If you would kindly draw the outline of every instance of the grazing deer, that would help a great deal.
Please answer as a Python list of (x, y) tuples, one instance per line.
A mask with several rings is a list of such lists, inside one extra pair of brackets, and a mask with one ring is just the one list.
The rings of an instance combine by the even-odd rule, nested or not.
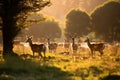
[(98, 52), (102, 55), (101, 56), (103, 55), (103, 51), (105, 47), (104, 43), (92, 44), (90, 42), (89, 38), (88, 38), (84, 41), (88, 43), (87, 44), (91, 51), (92, 57), (94, 55), (95, 51), (100, 51)]
[(51, 53), (52, 52), (56, 52), (57, 46), (58, 46), (57, 43), (50, 43), (50, 39), (48, 37), (48, 44), (49, 52)]
[(46, 46), (43, 44), (33, 44), (32, 41), (32, 37), (28, 37), (26, 42), (29, 42), (29, 44), (33, 53), (33, 57), (34, 55), (35, 51), (36, 52), (40, 55), (39, 56), (43, 57), (41, 53), (43, 52), (44, 53), (44, 57), (45, 57), (46, 51)]
[(75, 43), (75, 38), (73, 36), (72, 41), (72, 45), (73, 53), (76, 53), (78, 49), (78, 45), (76, 44)]

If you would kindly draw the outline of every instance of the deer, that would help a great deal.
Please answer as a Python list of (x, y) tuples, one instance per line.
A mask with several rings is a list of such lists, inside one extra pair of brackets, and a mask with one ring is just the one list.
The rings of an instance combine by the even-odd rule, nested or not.
[(13, 40), (13, 44), (15, 45), (19, 45), (20, 44), (20, 40)]
[(58, 46), (57, 43), (50, 43), (50, 39), (48, 37), (47, 41), (48, 39), (48, 44), (49, 52), (51, 53), (52, 52), (56, 52), (57, 46)]
[(70, 43), (69, 40), (65, 39), (64, 42), (65, 40), (64, 45), (64, 47), (67, 52), (68, 52), (70, 47)]
[(76, 53), (78, 49), (78, 45), (76, 44), (75, 43), (75, 39), (76, 38), (72, 37), (72, 45), (73, 53)]
[(103, 51), (105, 47), (104, 43), (99, 43), (97, 44), (93, 43), (95, 44), (91, 44), (89, 38), (88, 38), (84, 41), (88, 43), (87, 44), (90, 50), (91, 50), (92, 58), (95, 53), (95, 51), (98, 51), (102, 57), (103, 53), (104, 55)]
[(33, 44), (32, 39), (32, 37), (28, 37), (26, 41), (27, 42), (29, 43), (29, 47), (30, 46), (33, 53), (33, 57), (35, 52), (38, 53), (41, 58), (43, 58), (42, 54), (41, 54), (43, 51), (44, 55), (44, 59), (46, 56), (45, 57), (46, 51), (46, 46), (43, 44)]

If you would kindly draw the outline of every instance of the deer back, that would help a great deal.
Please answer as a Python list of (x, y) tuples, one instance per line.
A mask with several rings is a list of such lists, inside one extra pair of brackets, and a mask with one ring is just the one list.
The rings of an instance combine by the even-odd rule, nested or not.
[(45, 51), (46, 50), (46, 46), (43, 44), (33, 44), (30, 46), (33, 52)]
[(91, 44), (90, 48), (93, 50), (98, 51), (103, 50), (105, 47), (104, 43), (101, 43), (97, 44)]
[(57, 47), (57, 43), (52, 43), (51, 44), (50, 43), (48, 47), (50, 48), (48, 49), (56, 49)]

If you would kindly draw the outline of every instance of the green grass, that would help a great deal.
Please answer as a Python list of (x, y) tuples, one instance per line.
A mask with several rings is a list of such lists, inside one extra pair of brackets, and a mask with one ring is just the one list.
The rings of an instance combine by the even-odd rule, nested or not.
[[(29, 47), (28, 47), (24, 49), (24, 54), (30, 54), (25, 57), (26, 58), (20, 59), (15, 58), (11, 57), (7, 57), (10, 58), (8, 62), (5, 62), (1, 56), (0, 61), (0, 80), (114, 80), (116, 78), (118, 79), (120, 76), (120, 50), (119, 48), (117, 54), (112, 47), (112, 49), (108, 49), (106, 48), (104, 52), (106, 53), (104, 55), (101, 59), (99, 56), (97, 52), (95, 58), (87, 57), (89, 56), (89, 52), (88, 50), (82, 51), (82, 50), (76, 54), (75, 55), (71, 53), (69, 54), (71, 55), (63, 55), (57, 54), (61, 51), (59, 49), (55, 54), (53, 53), (48, 53), (47, 51), (47, 57), (44, 61), (44, 59), (38, 59), (38, 57), (33, 57), (29, 56), (32, 55), (31, 51)], [(14, 47), (14, 51), (20, 55), (23, 54), (22, 50), (23, 50), (20, 46), (19, 48), (21, 49), (15, 48)], [(87, 56), (86, 58), (82, 58), (86, 56)], [(37, 54), (35, 55), (37, 56)], [(114, 79), (112, 79), (113, 77)]]

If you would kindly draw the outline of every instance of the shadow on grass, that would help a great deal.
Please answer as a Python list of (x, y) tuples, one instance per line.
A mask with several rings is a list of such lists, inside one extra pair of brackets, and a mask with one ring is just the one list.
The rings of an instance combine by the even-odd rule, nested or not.
[(105, 77), (99, 80), (120, 80), (120, 76), (118, 75), (109, 75)]
[[(106, 70), (108, 73), (107, 74), (111, 72), (115, 72), (116, 71), (116, 69), (111, 70), (111, 69), (107, 69), (105, 68), (105, 69), (101, 69), (102, 68), (96, 67), (96, 66), (90, 66), (89, 68), (79, 68), (74, 72), (76, 77), (77, 76), (77, 77), (81, 77), (82, 80), (86, 80), (87, 79), (87, 80), (94, 80), (95, 79), (95, 80), (97, 79), (97, 80), (120, 80), (120, 75), (115, 75), (115, 74), (107, 75), (107, 76), (103, 77), (100, 76), (100, 75), (103, 75)], [(117, 69), (118, 69), (118, 68)]]
[(79, 77), (81, 77), (82, 80), (89, 79), (90, 80), (94, 80), (90, 77), (92, 76), (93, 77), (97, 77), (104, 72), (97, 67), (95, 66), (91, 66), (88, 68), (79, 68), (75, 71), (75, 75)]
[(63, 71), (59, 68), (52, 66), (49, 65), (48, 62), (47, 62), (43, 60), (38, 61), (34, 60), (24, 60), (17, 56), (7, 56), (6, 59), (6, 61), (2, 63), (0, 63), (0, 80), (72, 80), (70, 79), (71, 75), (69, 72), (67, 72)]

